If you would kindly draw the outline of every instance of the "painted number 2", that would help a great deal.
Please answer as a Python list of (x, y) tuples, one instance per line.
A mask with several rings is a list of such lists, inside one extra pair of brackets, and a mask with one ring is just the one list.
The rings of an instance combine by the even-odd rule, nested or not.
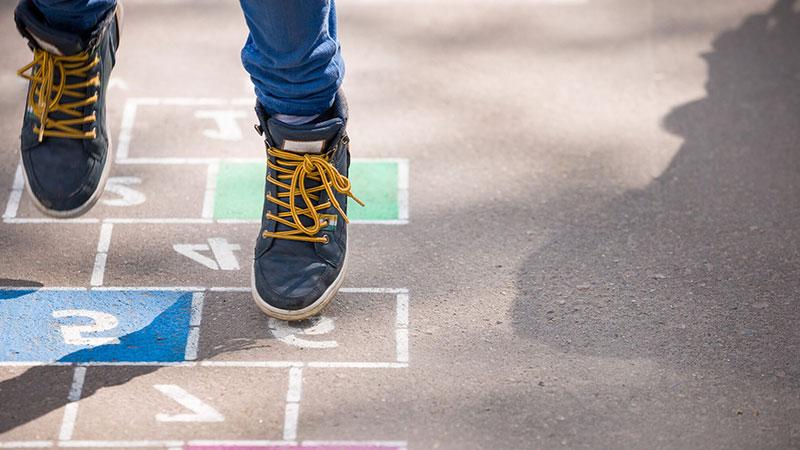
[(114, 315), (98, 311), (88, 310), (59, 310), (52, 313), (53, 318), (87, 318), (91, 320), (92, 324), (82, 325), (60, 325), (60, 330), (65, 343), (69, 345), (84, 346), (88, 346), (92, 347), (111, 344), (119, 344), (119, 339), (115, 337), (106, 337), (88, 336), (84, 334), (98, 333), (114, 329), (118, 326), (118, 320)]

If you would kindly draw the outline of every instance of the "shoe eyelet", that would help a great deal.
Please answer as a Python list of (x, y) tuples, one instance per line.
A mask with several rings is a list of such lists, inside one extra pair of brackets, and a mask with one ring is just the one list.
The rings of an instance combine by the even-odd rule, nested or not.
[(325, 241), (324, 240), (323, 245), (325, 245), (329, 243), (330, 241), (330, 239), (328, 235), (324, 235)]

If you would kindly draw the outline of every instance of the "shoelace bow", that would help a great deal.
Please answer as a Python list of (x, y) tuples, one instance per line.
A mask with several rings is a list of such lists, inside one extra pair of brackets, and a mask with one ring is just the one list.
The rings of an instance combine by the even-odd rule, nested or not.
[[(328, 236), (316, 237), (320, 230), (328, 225), (329, 221), (320, 217), (319, 211), (329, 208), (332, 204), (346, 222), (350, 221), (335, 198), (334, 191), (354, 199), (360, 206), (365, 204), (351, 193), (351, 184), (348, 178), (340, 174), (330, 161), (328, 155), (295, 154), (271, 146), (267, 153), (275, 158), (276, 163), (268, 161), (267, 165), (278, 173), (277, 180), (268, 174), (267, 181), (279, 187), (277, 198), (268, 194), (266, 199), (288, 210), (275, 215), (270, 212), (265, 216), (292, 229), (273, 232), (263, 231), (263, 238), (275, 238), (327, 244)], [(320, 204), (313, 203), (320, 201), (319, 192), (327, 192), (329, 200)], [(307, 227), (302, 223), (300, 216), (310, 217), (314, 225)], [(305, 184), (307, 178), (319, 182), (319, 186), (307, 188)], [(307, 207), (301, 209), (296, 203), (296, 198), (299, 194)]]
[[(81, 125), (96, 121), (96, 116), (94, 112), (88, 116), (83, 114), (80, 109), (98, 101), (98, 93), (87, 98), (85, 87), (101, 85), (99, 72), (89, 79), (89, 72), (100, 63), (99, 55), (91, 58), (88, 52), (67, 56), (59, 56), (40, 49), (35, 49), (33, 61), (17, 71), (18, 75), (30, 81), (31, 85), (28, 94), (28, 103), (39, 122), (38, 126), (34, 125), (33, 131), (38, 134), (40, 143), (45, 136), (78, 139), (95, 139), (96, 129), (87, 132), (81, 129)], [(50, 115), (56, 112), (61, 112), (73, 118), (61, 120), (51, 119)], [(87, 78), (85, 82), (66, 83), (68, 76)], [(59, 81), (56, 85), (54, 80), (58, 73)], [(67, 96), (75, 101), (64, 101)]]

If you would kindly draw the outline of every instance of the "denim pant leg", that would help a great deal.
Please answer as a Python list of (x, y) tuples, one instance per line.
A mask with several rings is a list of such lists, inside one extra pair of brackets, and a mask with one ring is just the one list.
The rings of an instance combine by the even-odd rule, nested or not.
[(239, 0), (250, 32), (241, 54), (243, 65), (254, 83), (257, 99), (268, 113), (306, 116), (322, 113), (331, 106), (344, 75), (344, 66), (337, 37), (337, 26), (334, 0)]
[(82, 33), (90, 30), (95, 27), (101, 17), (105, 15), (116, 4), (116, 0), (32, 0), (37, 9), (41, 11), (49, 25), (59, 30), (77, 33)]

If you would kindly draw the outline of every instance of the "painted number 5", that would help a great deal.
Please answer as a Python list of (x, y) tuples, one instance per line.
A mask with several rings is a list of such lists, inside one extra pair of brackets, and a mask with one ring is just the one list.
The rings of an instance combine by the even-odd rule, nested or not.
[(119, 344), (119, 339), (115, 337), (96, 337), (85, 336), (84, 333), (97, 333), (114, 329), (118, 326), (118, 319), (113, 315), (99, 311), (85, 310), (59, 310), (52, 313), (53, 318), (69, 318), (74, 317), (87, 318), (91, 319), (93, 323), (85, 325), (61, 325), (60, 328), (65, 343), (69, 345), (84, 346), (89, 346), (91, 347), (110, 344)]
[(131, 187), (135, 185), (140, 185), (142, 181), (140, 177), (109, 177), (105, 190), (117, 195), (117, 198), (105, 199), (101, 202), (107, 205), (121, 207), (138, 205), (143, 203), (147, 200), (145, 194)]

